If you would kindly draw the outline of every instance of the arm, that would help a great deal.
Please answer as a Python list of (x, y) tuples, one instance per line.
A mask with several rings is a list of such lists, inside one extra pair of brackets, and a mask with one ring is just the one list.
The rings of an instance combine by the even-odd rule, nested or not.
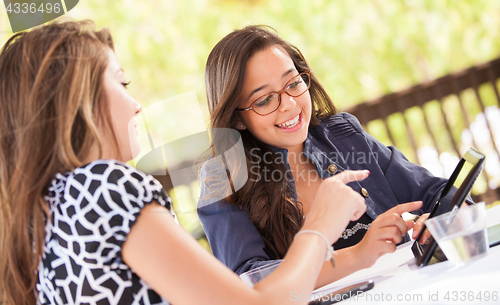
[[(197, 210), (199, 218), (209, 241), (213, 255), (225, 265), (238, 274), (240, 274), (259, 266), (267, 264), (276, 258), (271, 250), (267, 248), (257, 229), (249, 219), (248, 214), (239, 208), (226, 202), (223, 195), (220, 195), (216, 192), (221, 189), (221, 180), (227, 179), (226, 172), (220, 173), (220, 166), (215, 162), (206, 162), (201, 171), (201, 192)], [(206, 180), (209, 175), (212, 180)], [(214, 181), (219, 184), (214, 185)]]
[[(232, 272), (198, 245), (194, 239), (178, 225), (171, 218), (160, 205), (150, 205), (144, 209), (130, 233), (123, 248), (123, 259), (129, 266), (159, 294), (174, 304), (199, 304), (201, 300), (211, 304), (286, 304), (290, 299), (290, 292), (294, 289), (288, 289), (284, 287), (295, 287), (295, 290), (303, 292), (312, 291), (314, 280), (320, 269), (325, 253), (325, 246), (323, 241), (312, 235), (297, 240), (283, 264), (276, 270), (279, 280), (273, 281), (278, 287), (273, 288), (274, 292), (268, 287), (271, 281), (263, 282), (254, 291), (248, 287)], [(285, 276), (278, 276), (284, 272), (292, 275)]]
[[(270, 263), (273, 259), (266, 251), (265, 243), (255, 227), (250, 221), (246, 213), (237, 207), (229, 204), (223, 200), (198, 208), (198, 214), (210, 243), (213, 254), (218, 259), (237, 274), (241, 274), (254, 268)], [(337, 250), (336, 262), (336, 268), (333, 268), (330, 262), (325, 262), (321, 268), (321, 272), (315, 285), (315, 289), (340, 279), (362, 268), (355, 255), (355, 251), (351, 248)]]
[[(293, 242), (282, 264), (268, 277), (260, 282), (252, 289), (248, 287), (233, 273), (205, 251), (180, 227), (176, 224), (167, 212), (155, 203), (144, 208), (136, 223), (129, 234), (123, 248), (122, 255), (125, 262), (145, 281), (157, 292), (165, 298), (175, 304), (198, 304), (202, 301), (212, 304), (306, 304), (294, 300), (291, 293), (304, 294), (311, 293), (325, 256), (326, 249), (324, 241), (314, 234), (303, 234)], [(336, 240), (350, 219), (356, 219), (364, 213), (365, 207), (361, 196), (335, 178), (324, 180), (302, 229), (321, 231), (331, 243)], [(362, 179), (368, 174), (358, 171), (357, 178)]]
[[(447, 179), (432, 175), (428, 170), (421, 166), (408, 161), (406, 157), (396, 148), (391, 146), (386, 146), (364, 131), (357, 118), (344, 112), (343, 116), (351, 125), (354, 129), (358, 131), (364, 140), (363, 145), (359, 145), (361, 138), (353, 137), (353, 140), (357, 141), (358, 145), (351, 145), (370, 152), (376, 158), (377, 162), (375, 163), (382, 175), (379, 178), (386, 180), (387, 185), (398, 203), (417, 201), (423, 201), (422, 207), (417, 214), (429, 213), (431, 210), (447, 180)], [(387, 210), (393, 206), (386, 206), (385, 203), (376, 203), (382, 206)], [(448, 194), (444, 200), (451, 200), (453, 194)], [(374, 171), (372, 170), (371, 178), (375, 178)]]
[(370, 267), (374, 264), (379, 257), (386, 253), (393, 253), (396, 249), (396, 245), (400, 242), (407, 231), (413, 227), (413, 221), (405, 222), (401, 217), (402, 213), (411, 211), (419, 208), (423, 202), (409, 202), (411, 203), (401, 204), (378, 216), (373, 222), (361, 242), (353, 246), (346, 248), (337, 251), (338, 255), (337, 257), (338, 267), (334, 268), (328, 264), (324, 264), (317, 282), (315, 286), (320, 287), (340, 279), (356, 271)]
[[(422, 208), (415, 212), (421, 216), (413, 228), (413, 234), (412, 238), (416, 238), (438, 199), (447, 181), (446, 178), (436, 177), (423, 167), (410, 162), (406, 158), (399, 150), (394, 147), (388, 147), (384, 145), (363, 130), (357, 119), (353, 116), (349, 114), (344, 114), (344, 116), (358, 132), (362, 134), (370, 151), (377, 156), (378, 163), (388, 184), (398, 203), (414, 201), (418, 200), (423, 202)], [(445, 196), (441, 200), (442, 207), (449, 207), (452, 199), (458, 189), (454, 188)], [(427, 231), (420, 241), (423, 242), (431, 235)], [(466, 201), (470, 201), (469, 197)]]
[[(335, 117), (327, 126), (333, 134), (330, 138), (337, 147), (351, 149), (371, 155), (366, 160), (377, 160), (363, 164), (347, 164), (348, 167), (361, 168), (368, 166), (371, 172), (369, 181), (363, 182), (373, 195), (371, 209), (377, 213), (371, 216), (376, 217), (365, 237), (358, 245), (336, 251), (338, 255), (339, 267), (334, 269), (325, 264), (317, 284), (319, 286), (339, 279), (355, 271), (372, 266), (381, 255), (395, 251), (396, 246), (413, 226), (413, 222), (406, 222), (400, 217), (403, 212), (408, 212), (422, 208), (422, 202), (413, 202), (417, 200), (425, 200), (428, 204), (424, 210), (429, 210), (446, 180), (432, 176), (427, 170), (410, 162), (395, 148), (385, 146), (365, 132), (355, 117), (344, 113)], [(407, 201), (411, 202), (407, 204), (400, 204)]]
[[(415, 224), (413, 228), (412, 239), (417, 238), (423, 226), (434, 206), (438, 200), (447, 181), (446, 178), (437, 177), (431, 174), (428, 170), (421, 166), (408, 161), (404, 155), (396, 147), (386, 147), (370, 135), (363, 131), (368, 144), (379, 157), (378, 161), (393, 192), (398, 202), (423, 201), (422, 207), (415, 212), (421, 216)], [(441, 200), (440, 210), (438, 211), (437, 215), (444, 213), (448, 211), (455, 193), (458, 189), (454, 187)], [(430, 232), (426, 231), (419, 241), (423, 244), (431, 235)], [(465, 202), (472, 203), (471, 197), (467, 197)]]
[(198, 207), (198, 215), (208, 238), (212, 251), (213, 255), (229, 268), (238, 274), (240, 274), (259, 266), (270, 263), (275, 258), (272, 252), (268, 249), (256, 228), (249, 219), (247, 214), (238, 207), (228, 204), (223, 200), (219, 201), (203, 207)]

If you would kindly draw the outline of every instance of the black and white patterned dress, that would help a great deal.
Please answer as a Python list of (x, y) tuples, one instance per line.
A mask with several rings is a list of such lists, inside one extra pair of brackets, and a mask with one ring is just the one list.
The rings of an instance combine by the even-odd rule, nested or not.
[(63, 174), (57, 174), (50, 187), (46, 199), (50, 208), (52, 219), (46, 226), (46, 235), (43, 256), (38, 269), (38, 281), (36, 286), (40, 304), (169, 304), (142, 280), (123, 262), (121, 251), (127, 236), (142, 208), (148, 203), (156, 201), (170, 210), (171, 200), (164, 192), (160, 183), (154, 178), (139, 171), (130, 165), (113, 160), (97, 160), (85, 166)]

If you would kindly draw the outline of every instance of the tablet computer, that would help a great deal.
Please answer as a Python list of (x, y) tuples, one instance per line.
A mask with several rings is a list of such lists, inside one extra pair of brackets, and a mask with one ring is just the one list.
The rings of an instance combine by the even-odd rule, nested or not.
[[(467, 151), (458, 164), (442, 191), (429, 216), (429, 218), (451, 211), (458, 209), (464, 201), (469, 193), (476, 179), (483, 168), (485, 156), (472, 148)], [(431, 236), (423, 246), (418, 242), (422, 236), (426, 228), (424, 224), (419, 235), (412, 246), (412, 250), (416, 260), (417, 266), (421, 267), (428, 265), (438, 246), (436, 241)], [(454, 196), (449, 204), (441, 203), (442, 199), (453, 189), (457, 189)]]

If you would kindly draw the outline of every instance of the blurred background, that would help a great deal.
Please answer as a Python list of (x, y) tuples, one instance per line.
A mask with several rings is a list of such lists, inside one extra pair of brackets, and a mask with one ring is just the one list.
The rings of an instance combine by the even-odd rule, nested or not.
[[(176, 124), (206, 126), (208, 119), (204, 83), (204, 64), (211, 49), (219, 40), (233, 30), (251, 24), (267, 24), (276, 29), (281, 37), (298, 47), (308, 60), (313, 72), (330, 94), (339, 109), (346, 109), (354, 105), (434, 79), (450, 73), (492, 60), (500, 55), (500, 1), (480, 0), (447, 1), (443, 0), (355, 0), (351, 1), (315, 0), (147, 0), (80, 0), (79, 4), (61, 19), (93, 19), (99, 27), (109, 27), (114, 37), (116, 53), (130, 81), (129, 92), (146, 108), (164, 100), (188, 93), (190, 100), (199, 105), (199, 110), (188, 111), (180, 98), (170, 104), (169, 113), (163, 113), (155, 119), (147, 120), (146, 128), (153, 138), (160, 138), (165, 142), (178, 138), (182, 128), (170, 128), (168, 122), (176, 120)], [(188, 207), (179, 216), (181, 222), (189, 232), (199, 232), (200, 226), (194, 209), (198, 196), (197, 180), (176, 189), (175, 199)], [(500, 137), (500, 114), (493, 93), (487, 93), (483, 101), (489, 115), (494, 137)], [(12, 35), (5, 8), (0, 5), (0, 41), (1, 45)], [(382, 125), (374, 122), (366, 126), (369, 132), (386, 144), (392, 144)], [(493, 152), (489, 158), (493, 160), (488, 166), (492, 169), (493, 185), (499, 183), (500, 169), (498, 155)], [(408, 143), (403, 140), (395, 143), (414, 162)], [(475, 122), (485, 117), (478, 117), (482, 111), (470, 106), (471, 120)], [(442, 164), (430, 170), (437, 175), (449, 176)], [(417, 138), (422, 127), (409, 119)], [(395, 119), (388, 123), (402, 130), (403, 121)], [(458, 160), (456, 156), (447, 159), (453, 168)], [(447, 157), (445, 148), (436, 158)], [(404, 134), (396, 133), (396, 137), (405, 138)], [(458, 108), (446, 109), (452, 113)], [(487, 136), (485, 145), (491, 142)], [(430, 168), (434, 161), (428, 160)]]

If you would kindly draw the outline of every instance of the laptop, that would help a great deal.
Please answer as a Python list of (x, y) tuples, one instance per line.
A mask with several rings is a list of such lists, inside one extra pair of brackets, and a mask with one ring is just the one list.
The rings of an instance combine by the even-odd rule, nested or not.
[[(485, 156), (471, 148), (465, 154), (459, 162), (442, 191), (429, 216), (429, 218), (443, 214), (447, 212), (458, 210), (468, 195), (477, 177), (484, 167)], [(423, 246), (418, 242), (426, 229), (425, 224), (412, 246), (412, 250), (416, 261), (417, 266), (421, 267), (429, 265), (434, 255), (433, 263), (446, 260), (446, 258), (438, 246), (436, 241), (431, 236)], [(449, 204), (442, 202), (442, 200), (452, 189), (457, 191)]]

